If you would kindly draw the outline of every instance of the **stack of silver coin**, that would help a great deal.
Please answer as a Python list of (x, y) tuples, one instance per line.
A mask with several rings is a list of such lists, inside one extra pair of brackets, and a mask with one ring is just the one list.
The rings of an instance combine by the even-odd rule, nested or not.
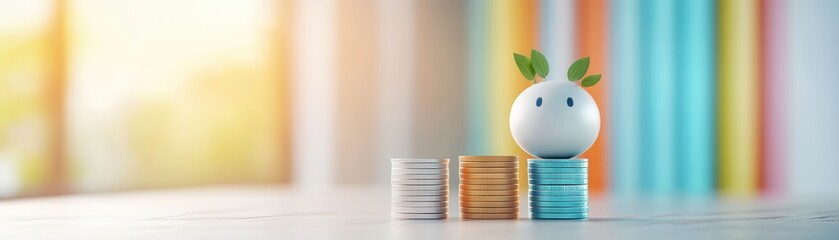
[(392, 184), (392, 199), (391, 214), (393, 219), (444, 219), (448, 216), (449, 176), (449, 159), (391, 158), (392, 166), (391, 178)]

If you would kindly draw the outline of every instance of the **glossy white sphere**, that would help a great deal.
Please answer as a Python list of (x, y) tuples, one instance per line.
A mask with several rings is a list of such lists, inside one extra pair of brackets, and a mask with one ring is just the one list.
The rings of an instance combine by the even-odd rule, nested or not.
[(510, 128), (514, 139), (523, 150), (536, 157), (543, 158), (573, 158), (589, 149), (598, 136), (600, 128), (600, 117), (599, 110), (592, 96), (580, 86), (570, 81), (552, 80), (533, 85), (524, 90), (513, 103), (510, 115)]

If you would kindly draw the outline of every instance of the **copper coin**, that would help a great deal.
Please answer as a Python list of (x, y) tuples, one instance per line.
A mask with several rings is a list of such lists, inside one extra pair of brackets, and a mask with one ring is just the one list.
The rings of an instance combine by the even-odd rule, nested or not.
[(489, 214), (494, 213), (517, 213), (519, 212), (519, 208), (515, 207), (509, 208), (479, 208), (461, 207), (460, 210), (461, 213), (485, 213)]
[(470, 196), (460, 195), (460, 201), (467, 202), (509, 202), (516, 201), (516, 203), (519, 199), (519, 196)]
[(483, 185), (516, 185), (519, 183), (518, 179), (477, 179), (461, 178), (460, 181), (462, 184)]
[(464, 219), (515, 219), (519, 216), (518, 215), (517, 213), (486, 213), (488, 214), (482, 213), (461, 213), (461, 217)]
[(518, 168), (460, 168), (460, 172), (461, 174), (468, 173), (518, 173)]
[(519, 175), (516, 173), (507, 173), (485, 174), (465, 173), (461, 173), (460, 176), (461, 178), (480, 179), (517, 179)]
[(473, 201), (471, 202), (461, 201), (460, 204), (461, 207), (474, 208), (510, 208), (517, 207), (519, 206), (519, 202), (515, 201), (516, 202), (477, 202)]
[(459, 165), (462, 168), (516, 168), (518, 167), (518, 163), (516, 162), (460, 162)]
[(518, 190), (461, 190), (460, 193), (461, 195), (474, 196), (515, 196), (519, 195), (519, 194)]
[(481, 190), (479, 191), (492, 190), (515, 190), (519, 188), (519, 186), (517, 185), (482, 185), (462, 184), (461, 182), (460, 186), (460, 190), (462, 191)]

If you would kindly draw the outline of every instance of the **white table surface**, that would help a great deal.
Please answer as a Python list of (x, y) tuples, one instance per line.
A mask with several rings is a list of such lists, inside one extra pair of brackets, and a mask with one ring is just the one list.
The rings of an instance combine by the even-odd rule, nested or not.
[(346, 187), (333, 190), (314, 190), (277, 186), (215, 186), (209, 187), (86, 194), (39, 198), (0, 200), (0, 239), (490, 239), (797, 239), (839, 239), (839, 202), (820, 199), (816, 201), (799, 201), (756, 199), (671, 199), (644, 199), (620, 202), (617, 197), (596, 196), (592, 199), (590, 218), (586, 220), (530, 220), (527, 213), (526, 198), (522, 196), (520, 220), (463, 220), (459, 218), (456, 199), (450, 203), (450, 219), (417, 221), (389, 219), (390, 198), (388, 187)]

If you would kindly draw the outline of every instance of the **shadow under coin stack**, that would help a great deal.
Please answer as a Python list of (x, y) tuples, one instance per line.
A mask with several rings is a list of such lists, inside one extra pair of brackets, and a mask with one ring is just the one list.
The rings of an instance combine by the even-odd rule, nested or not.
[(533, 219), (584, 219), (588, 217), (588, 163), (587, 159), (573, 158), (575, 159), (528, 159), (528, 168), (530, 188), (529, 194), (530, 198), (530, 211)]
[(443, 219), (447, 218), (449, 187), (449, 159), (421, 159), (396, 158), (391, 159), (392, 165), (392, 199), (391, 216), (395, 219)]
[(460, 211), (462, 219), (517, 219), (519, 207), (518, 176), (518, 156), (459, 156), (460, 174)]

